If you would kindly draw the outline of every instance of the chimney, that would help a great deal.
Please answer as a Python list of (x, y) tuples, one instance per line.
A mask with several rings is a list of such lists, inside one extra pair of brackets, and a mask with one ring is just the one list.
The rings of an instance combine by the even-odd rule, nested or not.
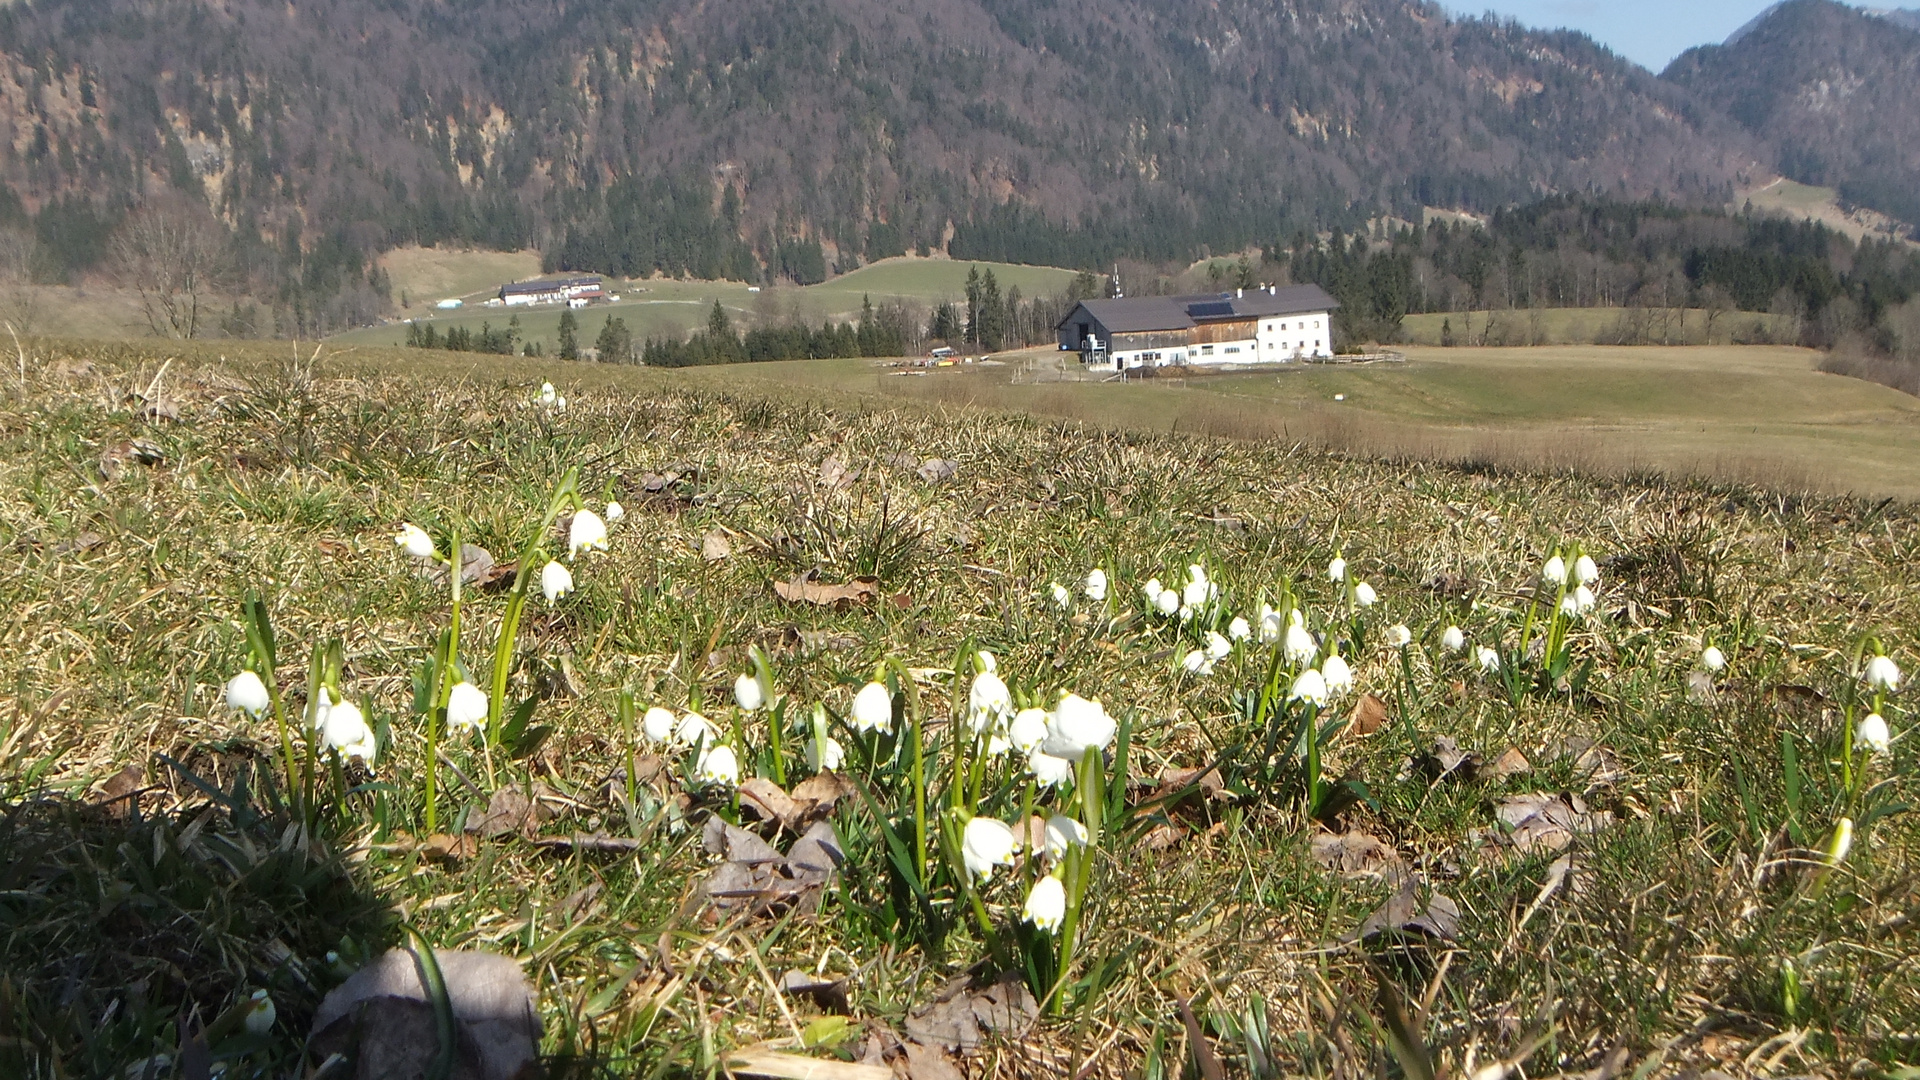
[(1244, 288), (1236, 288), (1236, 298), (1244, 298)]

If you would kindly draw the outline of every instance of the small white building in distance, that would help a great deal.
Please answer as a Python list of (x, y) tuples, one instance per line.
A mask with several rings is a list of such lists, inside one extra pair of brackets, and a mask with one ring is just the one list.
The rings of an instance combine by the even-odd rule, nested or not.
[(1333, 356), (1330, 314), (1339, 304), (1318, 285), (1299, 285), (1190, 296), (1149, 296), (1081, 301), (1057, 326), (1059, 349), (1080, 352), (1082, 364), (1092, 368), (1118, 371), (1160, 366), (1281, 363)]
[(536, 279), (502, 285), (497, 298), (508, 306), (515, 306), (567, 302), (575, 300), (593, 300), (603, 298), (602, 279), (599, 275), (577, 275), (557, 278)]

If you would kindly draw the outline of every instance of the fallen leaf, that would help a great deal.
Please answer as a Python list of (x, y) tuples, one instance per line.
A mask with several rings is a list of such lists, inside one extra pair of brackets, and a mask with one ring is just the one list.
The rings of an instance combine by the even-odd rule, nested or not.
[(1151, 798), (1161, 799), (1182, 794), (1189, 789), (1197, 790), (1205, 799), (1216, 799), (1230, 797), (1226, 791), (1224, 780), (1218, 770), (1198, 767), (1186, 768), (1169, 768), (1161, 771), (1157, 788)]
[(316, 542), (316, 547), (322, 554), (335, 558), (351, 557), (352, 547), (348, 542), (336, 539), (321, 539)]
[(181, 414), (180, 404), (175, 398), (163, 392), (146, 402), (141, 411), (142, 417), (150, 421), (179, 421)]
[(784, 857), (757, 834), (716, 817), (709, 817), (703, 832), (703, 848), (710, 854), (720, 855), (729, 862), (747, 865), (766, 863), (784, 863)]
[(856, 789), (850, 780), (839, 772), (821, 771), (797, 783), (792, 793), (794, 801), (803, 805), (807, 816), (823, 816), (831, 812), (840, 801), (856, 793)]
[(754, 777), (740, 783), (738, 793), (743, 809), (749, 809), (762, 820), (789, 828), (798, 815), (799, 807), (794, 799), (783, 789), (771, 780), (761, 777)]
[(902, 1043), (905, 1056), (905, 1080), (965, 1080), (964, 1075), (938, 1046), (929, 1046), (910, 1039)]
[(831, 455), (821, 465), (819, 471), (820, 482), (832, 489), (839, 489), (849, 486), (858, 479), (861, 472), (857, 469), (851, 469), (836, 455)]
[(1696, 669), (1688, 674), (1688, 699), (1701, 704), (1712, 704), (1717, 696), (1713, 677), (1710, 672)]
[(117, 480), (125, 473), (130, 465), (157, 466), (165, 461), (165, 453), (156, 443), (143, 439), (123, 439), (104, 452), (99, 463), (99, 469), (103, 477), (109, 481)]
[(1471, 750), (1461, 750), (1453, 737), (1440, 736), (1435, 738), (1432, 748), (1420, 761), (1421, 768), (1437, 781), (1451, 777), (1469, 783), (1476, 777), (1482, 761), (1481, 755)]
[(835, 830), (830, 822), (820, 821), (815, 823), (794, 843), (787, 856), (787, 870), (793, 879), (809, 885), (824, 885), (846, 860), (846, 855)]
[(795, 647), (805, 655), (825, 651), (844, 651), (856, 648), (861, 644), (861, 639), (855, 635), (829, 630), (806, 630), (791, 626), (784, 635), (790, 648)]
[(464, 585), (485, 589), (510, 582), (516, 571), (516, 563), (498, 564), (489, 550), (478, 545), (462, 543), (461, 548), (461, 580)]
[(1591, 834), (1612, 825), (1613, 815), (1606, 811), (1591, 811), (1580, 796), (1573, 794), (1535, 793), (1511, 796), (1501, 800), (1496, 809), (1496, 816), (1506, 831), (1477, 830), (1472, 835), (1481, 840), (1504, 843), (1520, 854), (1559, 852), (1571, 845), (1576, 837)]
[(1017, 975), (1009, 974), (982, 989), (972, 989), (970, 980), (964, 977), (949, 985), (934, 1001), (908, 1017), (904, 1026), (911, 1041), (939, 1046), (948, 1050), (970, 1050), (978, 1047), (992, 1034), (1018, 1039), (1030, 1029), (1038, 1012), (1037, 1002)]
[(98, 800), (105, 808), (107, 813), (116, 819), (123, 819), (129, 816), (135, 808), (144, 778), (144, 770), (138, 764), (129, 764), (103, 783)]
[(1424, 883), (1418, 878), (1410, 876), (1391, 897), (1365, 920), (1349, 940), (1367, 940), (1385, 934), (1415, 933), (1440, 940), (1451, 940), (1458, 934), (1460, 914), (1457, 904), (1439, 892), (1429, 890), (1423, 904), (1420, 895)]
[(466, 832), (489, 838), (514, 833), (531, 837), (537, 833), (540, 824), (552, 816), (550, 810), (515, 787), (505, 787), (494, 792), (484, 813), (469, 815), (465, 828)]
[(56, 555), (83, 553), (103, 543), (105, 538), (95, 532), (87, 531), (68, 539), (57, 543), (52, 547), (51, 552)]
[(1485, 776), (1496, 779), (1525, 774), (1531, 772), (1532, 767), (1526, 756), (1516, 747), (1508, 746), (1484, 772)]
[(710, 562), (724, 560), (733, 554), (732, 540), (724, 530), (716, 528), (708, 531), (702, 538), (701, 551), (703, 559)]
[(951, 479), (957, 474), (958, 464), (948, 459), (932, 458), (922, 463), (915, 471), (920, 478), (930, 483), (944, 482)]
[(894, 1071), (889, 1067), (846, 1062), (828, 1058), (818, 1058), (774, 1050), (744, 1049), (727, 1055), (725, 1071), (735, 1075), (770, 1077), (780, 1080), (894, 1080)]
[(1394, 849), (1377, 838), (1363, 832), (1350, 832), (1342, 834), (1322, 833), (1311, 840), (1311, 855), (1323, 868), (1345, 877), (1366, 877), (1398, 880), (1406, 871), (1405, 863)]
[(773, 590), (780, 598), (792, 602), (842, 608), (869, 600), (877, 594), (877, 583), (875, 578), (857, 578), (846, 584), (828, 584), (814, 580), (817, 571), (810, 570), (788, 582), (773, 582)]
[(1189, 830), (1182, 826), (1171, 824), (1161, 824), (1148, 831), (1143, 838), (1144, 845), (1151, 851), (1164, 851), (1172, 849), (1184, 841), (1189, 834)]
[(1617, 755), (1611, 750), (1588, 739), (1576, 736), (1552, 739), (1543, 750), (1543, 759), (1549, 761), (1570, 759), (1575, 771), (1584, 776), (1593, 784), (1603, 784), (1612, 782), (1623, 774)]
[(1442, 596), (1457, 599), (1465, 599), (1471, 597), (1477, 590), (1477, 583), (1472, 578), (1456, 573), (1444, 572), (1436, 575), (1426, 583), (1426, 589)]
[(1365, 693), (1359, 698), (1351, 712), (1347, 731), (1356, 736), (1368, 736), (1380, 730), (1388, 723), (1389, 713), (1386, 703), (1382, 699), (1371, 693)]
[[(407, 1077), (427, 1075), (440, 1051), (436, 1014), (420, 974), (421, 961), (412, 950), (393, 949), (366, 966), (326, 996), (315, 1014), (308, 1045), (323, 1059), (337, 1052), (356, 1062), (352, 1077)], [(518, 964), (505, 956), (477, 951), (436, 949), (433, 955), (443, 979), (455, 1029), (453, 1066), (447, 1076), (461, 1080), (513, 1080), (534, 1066), (541, 1029), (533, 995)]]
[(477, 844), (471, 836), (434, 833), (419, 848), (421, 855), (431, 861), (456, 861), (470, 858), (477, 853)]

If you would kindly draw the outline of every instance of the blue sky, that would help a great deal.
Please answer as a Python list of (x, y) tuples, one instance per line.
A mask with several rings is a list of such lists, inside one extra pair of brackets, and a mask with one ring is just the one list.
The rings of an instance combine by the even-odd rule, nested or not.
[[(1565, 27), (1583, 31), (1616, 52), (1658, 73), (1679, 53), (1695, 45), (1719, 42), (1772, 4), (1774, 0), (1441, 0), (1451, 13), (1476, 16), (1490, 10), (1534, 27)], [(1906, 6), (1899, 0), (1879, 0), (1887, 6)]]

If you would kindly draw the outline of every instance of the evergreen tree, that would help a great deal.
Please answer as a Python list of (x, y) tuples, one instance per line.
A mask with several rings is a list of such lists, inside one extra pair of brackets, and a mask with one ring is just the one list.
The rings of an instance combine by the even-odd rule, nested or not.
[(982, 293), (982, 284), (979, 270), (976, 266), (970, 268), (965, 287), (966, 304), (966, 318), (964, 330), (964, 341), (970, 344), (980, 341), (979, 333), (980, 327), (979, 323)]
[(578, 329), (578, 321), (571, 308), (562, 311), (559, 321), (558, 332), (558, 359), (569, 361), (579, 360)]
[(623, 319), (616, 316), (609, 316), (596, 340), (596, 347), (601, 363), (630, 363), (634, 360), (631, 334)]
[(1002, 297), (997, 281), (992, 271), (988, 270), (980, 279), (975, 340), (988, 352), (996, 352), (1004, 347), (1006, 330), (1006, 315)]

